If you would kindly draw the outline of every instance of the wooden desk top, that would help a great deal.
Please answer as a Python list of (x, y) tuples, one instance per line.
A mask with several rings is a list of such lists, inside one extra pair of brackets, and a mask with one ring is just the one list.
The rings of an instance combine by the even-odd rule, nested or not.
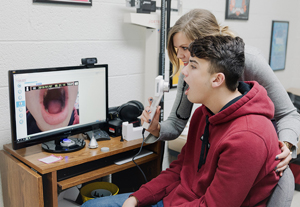
[[(26, 164), (40, 173), (44, 174), (66, 168), (81, 164), (87, 162), (99, 159), (137, 148), (141, 145), (142, 139), (120, 142), (120, 137), (111, 138), (111, 140), (99, 141), (98, 142), (99, 147), (95, 149), (88, 149), (89, 140), (85, 140), (86, 144), (85, 148), (74, 152), (67, 153), (50, 153), (42, 150), (41, 144), (28, 147), (16, 150), (12, 149), (12, 144), (7, 144), (3, 146), (4, 150), (8, 152)], [(62, 156), (63, 158), (62, 160), (49, 164), (44, 163), (38, 160), (45, 157), (49, 156), (53, 154), (56, 156)], [(108, 152), (102, 152), (101, 149), (103, 147), (109, 147), (110, 151)]]

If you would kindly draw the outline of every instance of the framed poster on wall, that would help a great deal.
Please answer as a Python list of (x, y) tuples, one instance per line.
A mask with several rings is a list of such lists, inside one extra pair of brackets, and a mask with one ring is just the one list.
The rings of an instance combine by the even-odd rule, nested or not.
[[(174, 72), (175, 74), (175, 69), (173, 65), (172, 64), (171, 62), (170, 65), (170, 81), (169, 79), (170, 84), (170, 88), (176, 88), (178, 84), (179, 78), (181, 71), (184, 66), (183, 62), (181, 61), (183, 60), (179, 60), (180, 62), (180, 66), (179, 70), (175, 75)], [(171, 75), (174, 74), (173, 76)]]
[(277, 70), (284, 70), (285, 68), (286, 59), (287, 47), (288, 36), (289, 22), (287, 21), (272, 21), (271, 39), (270, 50), (269, 63), (271, 67), (274, 71)]
[(249, 16), (249, 8), (250, 0), (226, 0), (225, 18), (226, 19), (244, 20), (248, 20)]
[(73, 4), (77, 4), (92, 5), (92, 0), (33, 0), (33, 2), (37, 2), (52, 3), (60, 3)]

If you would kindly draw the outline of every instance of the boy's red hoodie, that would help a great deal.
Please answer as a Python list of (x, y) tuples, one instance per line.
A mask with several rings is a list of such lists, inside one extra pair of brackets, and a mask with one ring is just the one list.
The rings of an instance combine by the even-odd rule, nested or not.
[[(251, 88), (248, 92), (240, 91), (245, 94), (238, 100), (216, 114), (213, 114), (204, 106), (199, 107), (194, 113), (191, 120), (187, 141), (176, 161), (173, 161), (168, 169), (162, 171), (160, 175), (144, 185), (137, 191), (133, 195), (139, 200), (139, 206), (154, 204), (163, 199), (164, 207), (175, 206), (227, 207), (250, 206), (266, 206), (267, 201), (278, 181), (279, 177), (274, 169), (280, 161), (275, 160), (276, 155), (281, 153), (276, 132), (273, 125), (270, 120), (274, 114), (274, 105), (267, 95), (266, 90), (256, 82), (246, 82)], [(204, 133), (206, 122), (206, 116), (208, 116), (209, 126), (209, 148), (205, 162), (198, 171), (198, 167), (202, 143), (201, 137)]]

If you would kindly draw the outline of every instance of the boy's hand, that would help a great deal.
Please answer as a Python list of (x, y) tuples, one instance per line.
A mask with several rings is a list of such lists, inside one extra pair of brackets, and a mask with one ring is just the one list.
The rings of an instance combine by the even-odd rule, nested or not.
[(123, 204), (122, 207), (136, 207), (138, 205), (138, 201), (137, 201), (136, 197), (132, 196), (127, 199), (126, 200)]

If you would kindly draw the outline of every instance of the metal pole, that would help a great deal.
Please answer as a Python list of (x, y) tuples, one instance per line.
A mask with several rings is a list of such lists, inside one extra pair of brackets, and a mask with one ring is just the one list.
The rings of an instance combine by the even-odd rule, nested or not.
[(161, 21), (160, 38), (160, 46), (159, 63), (159, 75), (163, 75), (164, 77), (165, 61), (165, 14), (166, 4), (166, 0), (161, 0)]
[[(171, 6), (171, 0), (167, 0), (167, 23), (166, 32), (167, 30), (166, 39), (166, 46), (168, 43), (168, 39), (170, 27)], [(169, 64), (169, 75), (173, 74), (173, 68), (172, 70), (173, 66), (171, 62)], [(169, 82), (169, 86), (171, 89), (172, 85), (171, 78), (169, 77), (168, 76)]]
[[(163, 75), (163, 79), (166, 79), (164, 78), (165, 74), (165, 16), (166, 0), (161, 0), (161, 21), (160, 40), (160, 45), (159, 64), (159, 75)], [(160, 165), (162, 169), (162, 167), (164, 155), (165, 146), (165, 142), (161, 142), (161, 161)], [(164, 114), (164, 96), (163, 96), (160, 103), (161, 108), (160, 121), (163, 120)]]
[[(160, 45), (159, 62), (159, 75), (162, 75), (164, 79), (165, 73), (165, 16), (166, 4), (166, 0), (161, 0), (161, 21), (160, 38)], [(161, 108), (160, 121), (163, 120), (164, 114), (164, 97), (162, 97), (160, 104)]]

